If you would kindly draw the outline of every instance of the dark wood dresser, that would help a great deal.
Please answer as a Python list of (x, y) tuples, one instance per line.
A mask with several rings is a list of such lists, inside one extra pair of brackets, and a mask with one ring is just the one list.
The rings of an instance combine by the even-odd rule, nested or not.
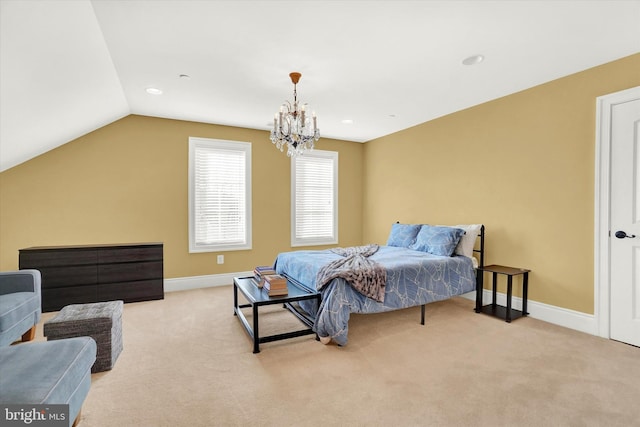
[(105, 245), (32, 247), (19, 250), (19, 269), (38, 269), (42, 276), (42, 312), (57, 311), (69, 304), (86, 303), (117, 300), (122, 300), (126, 303), (164, 298), (163, 277), (163, 243), (138, 243), (134, 244), (109, 244)]

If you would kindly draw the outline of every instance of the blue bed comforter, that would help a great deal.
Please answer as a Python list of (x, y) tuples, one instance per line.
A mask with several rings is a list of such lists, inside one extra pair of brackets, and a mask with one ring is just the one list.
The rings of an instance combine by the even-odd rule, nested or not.
[[(315, 318), (314, 331), (321, 337), (330, 337), (339, 345), (347, 344), (348, 322), (351, 313), (375, 313), (405, 308), (447, 299), (451, 297), (473, 291), (476, 284), (475, 271), (471, 259), (464, 256), (445, 257), (399, 247), (383, 246), (368, 259), (381, 265), (386, 269), (387, 277), (384, 302), (380, 303), (361, 294), (343, 279), (339, 278), (333, 280), (321, 289), (322, 300), (318, 308), (315, 301), (302, 307)], [(277, 256), (275, 266), (277, 272), (315, 291), (318, 271), (325, 265), (341, 257), (330, 250), (314, 251), (298, 251), (282, 253)]]

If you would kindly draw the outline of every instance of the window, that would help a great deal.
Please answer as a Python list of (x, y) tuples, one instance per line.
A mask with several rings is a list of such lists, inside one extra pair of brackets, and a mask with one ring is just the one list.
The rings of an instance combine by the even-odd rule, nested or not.
[(314, 150), (292, 159), (292, 216), (291, 246), (334, 244), (338, 243), (337, 204), (338, 160), (338, 152)]
[(203, 252), (251, 249), (251, 144), (246, 142), (227, 141), (189, 137), (189, 252)]

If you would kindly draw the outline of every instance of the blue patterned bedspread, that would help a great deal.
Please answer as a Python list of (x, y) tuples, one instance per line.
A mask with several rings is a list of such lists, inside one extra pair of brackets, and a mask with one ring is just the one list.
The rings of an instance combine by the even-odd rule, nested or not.
[[(348, 324), (350, 313), (375, 313), (405, 308), (442, 300), (473, 291), (476, 283), (475, 272), (470, 258), (462, 256), (445, 257), (399, 247), (381, 246), (379, 250), (369, 258), (385, 267), (387, 275), (384, 303), (380, 303), (359, 293), (343, 279), (335, 279), (321, 290), (322, 301), (319, 307), (307, 304), (302, 307), (315, 317), (314, 331), (321, 337), (330, 337), (339, 345), (347, 344)], [(295, 251), (278, 254), (276, 261), (276, 271), (311, 289), (316, 289), (316, 279), (318, 272), (323, 266), (341, 257), (328, 250), (319, 251)]]

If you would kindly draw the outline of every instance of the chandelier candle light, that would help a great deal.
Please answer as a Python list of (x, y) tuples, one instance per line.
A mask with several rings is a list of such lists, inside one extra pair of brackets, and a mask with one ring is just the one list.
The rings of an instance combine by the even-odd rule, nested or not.
[(287, 100), (280, 108), (279, 113), (275, 113), (270, 139), (280, 151), (284, 151), (284, 147), (287, 146), (287, 157), (301, 155), (307, 150), (312, 150), (314, 147), (314, 142), (318, 141), (320, 137), (319, 129), (317, 127), (317, 119), (314, 111), (310, 120), (306, 112), (306, 104), (298, 104), (296, 86), (300, 79), (301, 73), (292, 71), (289, 75), (294, 86), (294, 96), (293, 105)]

